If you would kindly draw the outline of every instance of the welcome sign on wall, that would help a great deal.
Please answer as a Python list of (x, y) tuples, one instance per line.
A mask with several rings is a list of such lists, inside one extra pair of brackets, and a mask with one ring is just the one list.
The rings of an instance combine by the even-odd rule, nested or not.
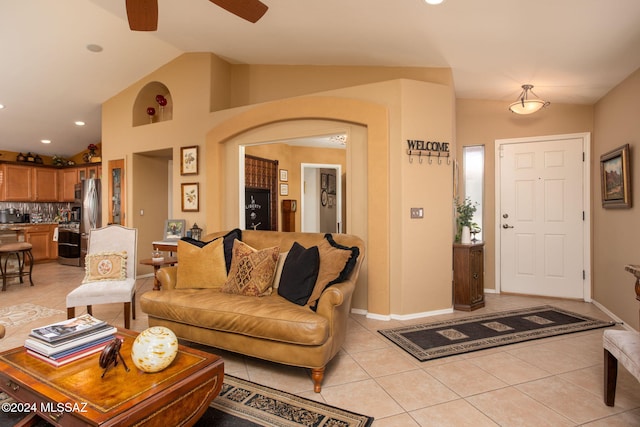
[(448, 142), (429, 141), (419, 140), (407, 140), (407, 153), (409, 157), (410, 164), (414, 161), (412, 156), (418, 156), (419, 162), (422, 163), (425, 158), (428, 159), (428, 163), (432, 164), (433, 160), (437, 159), (438, 164), (442, 164), (442, 159), (447, 158), (447, 164), (451, 163), (450, 157), (449, 144)]

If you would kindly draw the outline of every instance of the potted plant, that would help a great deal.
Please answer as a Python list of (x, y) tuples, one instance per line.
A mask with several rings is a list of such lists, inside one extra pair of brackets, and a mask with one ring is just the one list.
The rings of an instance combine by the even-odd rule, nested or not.
[(478, 203), (472, 202), (470, 198), (465, 198), (461, 203), (459, 199), (456, 199), (456, 219), (457, 227), (456, 242), (467, 243), (471, 243), (470, 232), (472, 225), (475, 225), (473, 221), (473, 217), (477, 209)]

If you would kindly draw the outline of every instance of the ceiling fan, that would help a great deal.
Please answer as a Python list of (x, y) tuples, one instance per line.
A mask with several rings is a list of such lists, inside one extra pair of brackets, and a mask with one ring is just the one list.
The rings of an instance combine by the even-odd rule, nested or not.
[[(158, 15), (158, 0), (126, 0), (126, 8), (130, 29), (136, 31), (154, 31), (157, 29)], [(266, 13), (268, 7), (259, 0), (209, 0), (213, 3), (221, 7), (231, 13), (250, 22), (255, 23)]]

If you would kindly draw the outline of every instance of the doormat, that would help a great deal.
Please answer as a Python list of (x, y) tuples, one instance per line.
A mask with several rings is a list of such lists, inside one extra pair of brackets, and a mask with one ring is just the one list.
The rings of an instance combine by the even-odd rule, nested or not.
[(420, 361), (424, 361), (521, 342), (582, 331), (612, 326), (616, 323), (612, 321), (603, 321), (547, 305), (503, 312), (472, 316), (466, 318), (387, 329), (377, 331)]
[(63, 311), (49, 308), (31, 303), (24, 303), (0, 308), (0, 324), (6, 327), (13, 326), (18, 326), (32, 321), (38, 319), (56, 315), (65, 314)]
[[(211, 404), (203, 416), (196, 422), (195, 427), (253, 427), (257, 426), (278, 427), (312, 426), (317, 427), (368, 427), (373, 423), (373, 418), (300, 397), (225, 374), (224, 382), (220, 394)], [(0, 411), (0, 426), (7, 426), (19, 423), (28, 413)], [(15, 401), (5, 393), (0, 392), (0, 405)], [(38, 427), (50, 426), (46, 421), (42, 420), (33, 424)]]

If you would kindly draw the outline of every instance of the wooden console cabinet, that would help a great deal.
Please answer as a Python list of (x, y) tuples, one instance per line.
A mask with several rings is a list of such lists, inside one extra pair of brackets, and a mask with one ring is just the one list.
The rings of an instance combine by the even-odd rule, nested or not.
[(468, 244), (453, 244), (453, 301), (454, 309), (460, 310), (469, 311), (484, 307), (485, 303), (484, 298), (484, 285), (483, 281), (484, 269), (483, 242)]
[(295, 216), (297, 208), (297, 200), (282, 200), (282, 231), (287, 232), (295, 232)]

